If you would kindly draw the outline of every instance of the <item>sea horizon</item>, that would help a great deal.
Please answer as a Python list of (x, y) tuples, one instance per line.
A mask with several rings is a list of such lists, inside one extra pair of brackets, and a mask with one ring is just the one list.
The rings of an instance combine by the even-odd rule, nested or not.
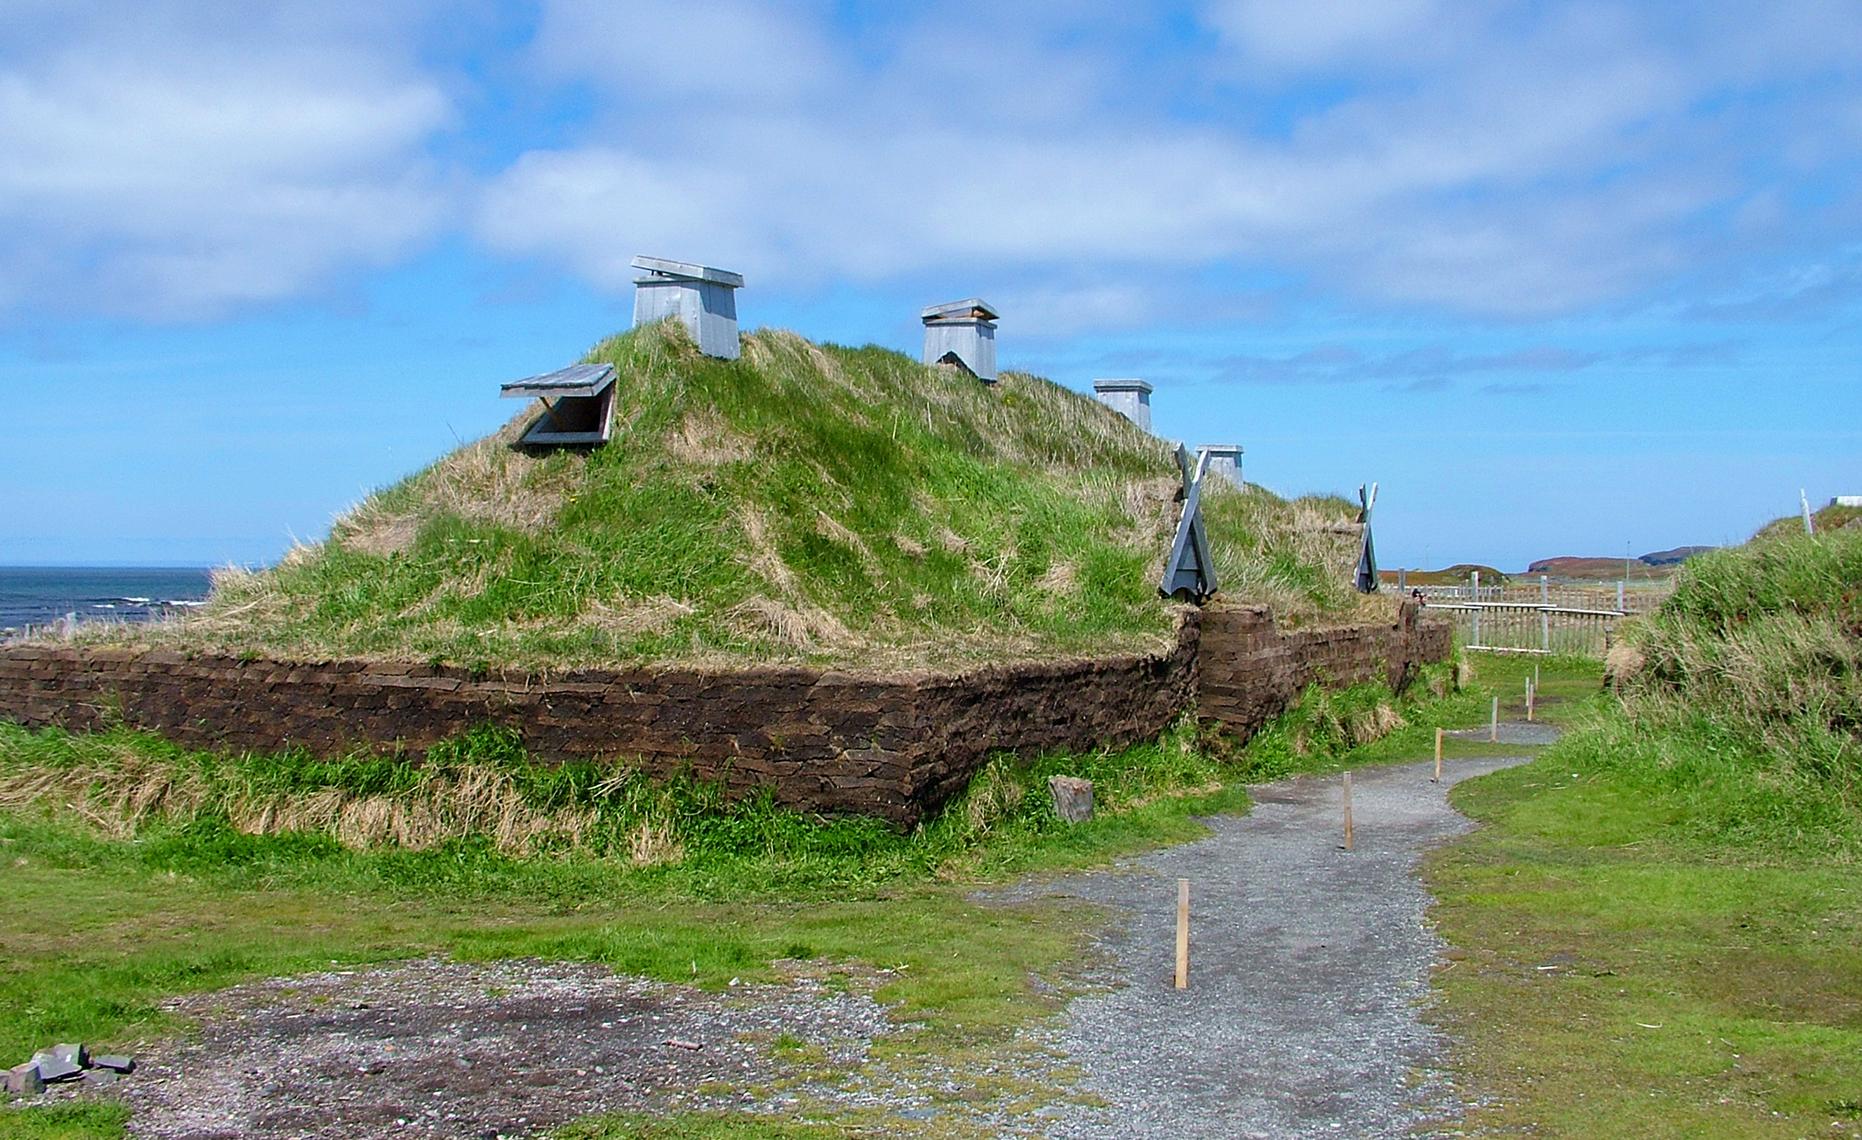
[(146, 621), (203, 604), (211, 588), (211, 567), (192, 565), (0, 565), (0, 633), (17, 633), (29, 627), (48, 625), (72, 615), (80, 620), (136, 622)]

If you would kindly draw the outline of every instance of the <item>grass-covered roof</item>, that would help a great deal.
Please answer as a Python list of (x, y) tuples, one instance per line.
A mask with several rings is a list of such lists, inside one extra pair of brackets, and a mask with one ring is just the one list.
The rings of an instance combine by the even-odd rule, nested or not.
[[(675, 323), (636, 329), (601, 343), (585, 359), (614, 363), (618, 373), (612, 441), (590, 451), (529, 451), (514, 445), (536, 409), (358, 504), (318, 544), (297, 548), (272, 570), (219, 574), (211, 602), (195, 615), (132, 635), (208, 649), (276, 655), (369, 656), (475, 665), (566, 666), (676, 660), (706, 662), (797, 660), (848, 666), (926, 666), (1156, 648), (1168, 640), (1173, 614), (1154, 588), (1175, 520), (1178, 478), (1170, 447), (1094, 401), (1038, 377), (1009, 372), (994, 387), (879, 347), (841, 348), (766, 329), (746, 336), (740, 361), (702, 357)], [(1204, 500), (1225, 595), (1267, 602), (1293, 621), (1358, 606), (1348, 587), (1356, 540), (1350, 505), (1331, 497), (1285, 502), (1261, 490), (1220, 490)]]

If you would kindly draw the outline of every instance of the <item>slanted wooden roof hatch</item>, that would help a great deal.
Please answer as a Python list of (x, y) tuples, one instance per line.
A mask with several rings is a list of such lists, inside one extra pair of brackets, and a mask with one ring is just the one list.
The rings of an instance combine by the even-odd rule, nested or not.
[(503, 398), (536, 398), (543, 401), (544, 409), (519, 440), (524, 446), (592, 446), (606, 443), (610, 437), (616, 372), (613, 364), (578, 364), (553, 372), (500, 385)]

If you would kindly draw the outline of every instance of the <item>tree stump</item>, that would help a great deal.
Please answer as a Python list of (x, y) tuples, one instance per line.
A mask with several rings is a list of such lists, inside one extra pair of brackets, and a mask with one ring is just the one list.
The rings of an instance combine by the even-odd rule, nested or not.
[(1060, 819), (1070, 824), (1086, 822), (1093, 817), (1094, 809), (1093, 783), (1089, 780), (1066, 776), (1053, 776), (1048, 780), (1056, 814)]

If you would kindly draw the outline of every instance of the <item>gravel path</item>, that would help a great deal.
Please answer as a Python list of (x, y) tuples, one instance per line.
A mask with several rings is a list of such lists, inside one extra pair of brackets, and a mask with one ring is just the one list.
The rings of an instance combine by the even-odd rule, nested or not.
[[(1424, 920), (1429, 898), (1415, 872), (1422, 852), (1473, 826), (1445, 802), (1448, 784), (1530, 759), (1526, 755), (1449, 761), (1442, 785), (1431, 782), (1432, 763), (1365, 769), (1354, 773), (1355, 850), (1342, 850), (1340, 776), (1302, 778), (1253, 789), (1256, 805), (1250, 815), (1209, 820), (1214, 836), (1099, 872), (1021, 885), (1012, 897), (1075, 897), (1129, 912), (1132, 921), (1106, 939), (1105, 991), (1073, 1001), (1055, 1046), (1084, 1071), (1083, 1088), (1106, 1101), (1104, 1108), (1069, 1106), (1046, 1131), (1056, 1137), (1215, 1137), (1404, 1136), (1458, 1119), (1461, 1106), (1442, 1068), (1445, 1041), (1420, 1016), (1442, 944)], [(1191, 879), (1192, 939), (1190, 987), (1181, 993), (1172, 987), (1177, 877)], [(1502, 726), (1502, 742), (1543, 743), (1542, 726)]]

